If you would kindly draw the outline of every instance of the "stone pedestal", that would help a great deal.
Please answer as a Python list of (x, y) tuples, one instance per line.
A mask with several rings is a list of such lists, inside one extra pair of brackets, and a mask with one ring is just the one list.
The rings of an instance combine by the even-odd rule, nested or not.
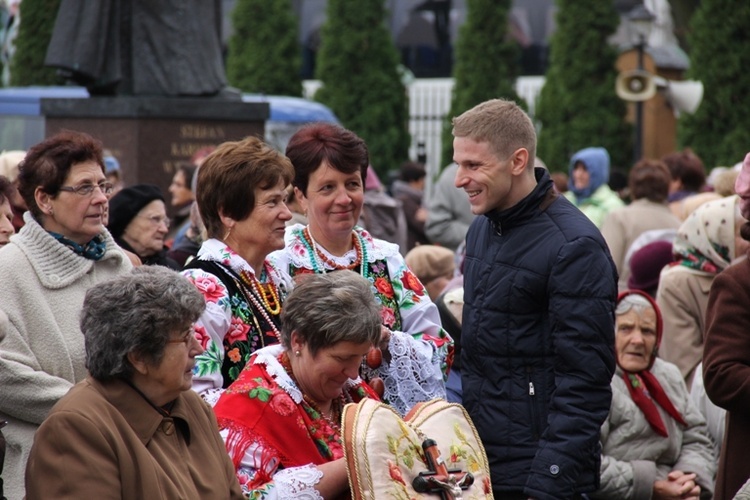
[(45, 136), (50, 136), (64, 129), (86, 132), (102, 141), (105, 148), (110, 150), (120, 163), (124, 184), (150, 183), (159, 186), (163, 191), (168, 209), (170, 197), (168, 190), (178, 161), (189, 161), (194, 152), (206, 146), (215, 146), (225, 141), (238, 140), (250, 135), (263, 137), (265, 122), (270, 112), (268, 103), (252, 103), (214, 98), (180, 98), (119, 96), (81, 99), (41, 99), (41, 113), (45, 118)]

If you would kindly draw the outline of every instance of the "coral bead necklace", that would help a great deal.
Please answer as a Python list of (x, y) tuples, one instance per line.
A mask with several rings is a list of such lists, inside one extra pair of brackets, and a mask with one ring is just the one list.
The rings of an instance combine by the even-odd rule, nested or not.
[(326, 273), (329, 268), (336, 270), (344, 270), (342, 269), (352, 270), (359, 266), (361, 275), (366, 278), (367, 257), (365, 245), (361, 238), (356, 231), (352, 231), (352, 244), (356, 252), (356, 259), (351, 263), (347, 265), (342, 265), (335, 262), (319, 249), (316, 242), (310, 233), (309, 227), (305, 227), (302, 234), (302, 240), (311, 257), (311, 261), (313, 269), (316, 273)]

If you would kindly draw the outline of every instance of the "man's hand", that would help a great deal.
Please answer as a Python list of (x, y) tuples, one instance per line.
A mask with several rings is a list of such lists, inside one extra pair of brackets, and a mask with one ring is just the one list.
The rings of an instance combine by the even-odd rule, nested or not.
[(695, 482), (696, 474), (692, 473), (688, 474), (678, 470), (674, 470), (668, 474), (667, 479), (655, 481), (653, 488), (653, 500), (699, 499), (700, 493), (700, 486)]

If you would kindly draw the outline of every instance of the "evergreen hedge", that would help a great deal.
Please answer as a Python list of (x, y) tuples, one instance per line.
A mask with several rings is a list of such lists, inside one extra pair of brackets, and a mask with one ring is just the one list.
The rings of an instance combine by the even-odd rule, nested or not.
[(234, 31), (230, 38), (226, 65), (229, 84), (246, 92), (262, 93), (270, 95), (302, 96), (301, 65), (301, 49), (297, 39), (298, 33), (298, 20), (292, 8), (291, 0), (238, 0), (231, 15)]
[(537, 154), (553, 170), (567, 171), (568, 162), (573, 153), (585, 147), (598, 146), (607, 148), (614, 166), (629, 166), (632, 162), (632, 126), (625, 121), (626, 103), (616, 95), (615, 90), (617, 49), (610, 45), (607, 40), (616, 30), (620, 20), (612, 2), (599, 0), (557, 0), (557, 29), (550, 42), (550, 64), (546, 76), (546, 82), (540, 93), (535, 118), (541, 125)]
[(16, 51), (10, 65), (11, 75), (10, 83), (14, 86), (47, 85), (60, 85), (65, 81), (58, 76), (55, 69), (44, 66), (44, 61), (61, 0), (24, 0), (19, 5), (21, 18), (21, 22), (16, 40)]
[(704, 88), (702, 103), (694, 115), (682, 115), (678, 125), (678, 140), (682, 147), (691, 147), (702, 159), (707, 168), (722, 165), (732, 165), (742, 160), (750, 148), (750, 114), (746, 103), (750, 94), (750, 79), (743, 77), (744, 72), (750, 65), (750, 5), (743, 3), (741, 8), (735, 0), (702, 0), (692, 19), (689, 39), (691, 65), (686, 77), (702, 81)]
[(459, 30), (459, 34), (456, 43), (453, 69), (454, 87), (450, 109), (442, 132), (442, 166), (452, 163), (453, 151), (452, 118), (482, 102), (494, 98), (503, 98), (513, 100), (526, 107), (514, 89), (514, 83), (518, 75), (520, 51), (516, 43), (508, 40), (508, 17), (512, 2), (508, 0), (466, 0), (466, 20)]
[(408, 129), (408, 97), (398, 71), (400, 57), (385, 24), (386, 14), (383, 0), (328, 0), (326, 21), (321, 30), (321, 43), (317, 58), (316, 78), (322, 81), (322, 86), (316, 94), (315, 99), (329, 106), (341, 121), (344, 126), (358, 134), (367, 143), (371, 164), (383, 181), (389, 170), (398, 168), (403, 161), (407, 160), (410, 141)]

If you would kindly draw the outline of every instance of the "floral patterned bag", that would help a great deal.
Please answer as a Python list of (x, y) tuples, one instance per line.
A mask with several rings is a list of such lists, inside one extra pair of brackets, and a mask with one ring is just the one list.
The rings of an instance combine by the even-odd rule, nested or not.
[(416, 405), (404, 419), (386, 404), (370, 399), (365, 399), (357, 404), (347, 404), (342, 417), (342, 437), (352, 498), (356, 500), (375, 500), (385, 498), (409, 500), (421, 498), (428, 499), (493, 499), (488, 462), (485, 451), (470, 417), (461, 405), (438, 399)]

